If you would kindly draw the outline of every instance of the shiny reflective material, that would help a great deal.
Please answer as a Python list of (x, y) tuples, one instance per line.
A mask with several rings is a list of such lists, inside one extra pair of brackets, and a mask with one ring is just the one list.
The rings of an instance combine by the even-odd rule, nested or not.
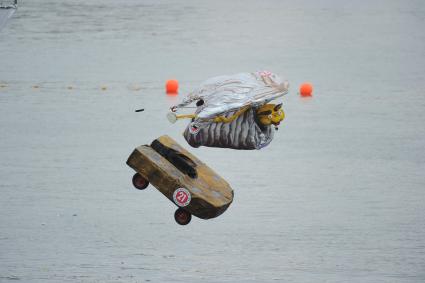
[(289, 86), (288, 82), (283, 82), (281, 78), (271, 72), (264, 71), (252, 73), (241, 73), (229, 76), (220, 76), (209, 79), (204, 82), (196, 89), (187, 96), (177, 107), (178, 108), (202, 99), (204, 103), (197, 111), (197, 117), (194, 121), (204, 122), (221, 114), (241, 108), (245, 106), (257, 106), (262, 105), (272, 100), (287, 94)]
[[(276, 98), (283, 96), (288, 92), (289, 84), (276, 75), (268, 71), (248, 73), (241, 73), (229, 76), (222, 76), (211, 78), (204, 82), (196, 89), (184, 98), (183, 102), (176, 106), (171, 108), (172, 113), (177, 111), (179, 107), (183, 107), (196, 101), (198, 108), (192, 117), (192, 121), (187, 127), (183, 135), (188, 143), (194, 147), (204, 146), (250, 150), (255, 149), (260, 149), (268, 145), (273, 140), (273, 129), (268, 125), (259, 125), (255, 112), (257, 108)], [(166, 116), (171, 123), (176, 122), (172, 116)], [(185, 115), (175, 116), (175, 120)]]

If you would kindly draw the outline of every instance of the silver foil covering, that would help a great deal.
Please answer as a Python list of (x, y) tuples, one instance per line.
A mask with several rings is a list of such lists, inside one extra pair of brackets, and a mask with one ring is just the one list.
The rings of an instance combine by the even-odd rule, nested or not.
[[(274, 134), (274, 129), (270, 126), (260, 127), (256, 120), (255, 108), (251, 108), (230, 123), (212, 123), (200, 129), (198, 133), (194, 134), (190, 133), (190, 123), (182, 134), (191, 147), (198, 147), (202, 146), (213, 147), (227, 148), (248, 150), (259, 149), (268, 145), (272, 141)], [(234, 112), (230, 112), (224, 116), (228, 117), (234, 114)]]

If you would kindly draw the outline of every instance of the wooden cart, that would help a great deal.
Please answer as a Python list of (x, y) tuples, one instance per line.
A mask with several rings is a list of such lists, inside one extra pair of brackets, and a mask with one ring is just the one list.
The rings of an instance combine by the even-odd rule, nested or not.
[(151, 145), (143, 145), (136, 148), (128, 158), (127, 164), (137, 172), (133, 177), (132, 182), (137, 189), (142, 190), (146, 188), (150, 183), (155, 187), (170, 200), (179, 207), (176, 211), (174, 216), (177, 223), (184, 225), (188, 224), (191, 219), (191, 215), (204, 219), (214, 218), (222, 214), (229, 206), (233, 200), (233, 190), (226, 181), (205, 164), (178, 144), (178, 143), (166, 135), (160, 137), (152, 142)]

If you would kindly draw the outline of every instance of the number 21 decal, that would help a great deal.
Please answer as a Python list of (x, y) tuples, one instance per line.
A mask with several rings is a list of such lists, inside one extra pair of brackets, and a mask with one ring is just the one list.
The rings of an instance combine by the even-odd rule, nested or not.
[(173, 199), (176, 204), (181, 207), (187, 206), (190, 203), (191, 199), (191, 195), (189, 191), (187, 189), (183, 188), (180, 188), (176, 190), (173, 195)]

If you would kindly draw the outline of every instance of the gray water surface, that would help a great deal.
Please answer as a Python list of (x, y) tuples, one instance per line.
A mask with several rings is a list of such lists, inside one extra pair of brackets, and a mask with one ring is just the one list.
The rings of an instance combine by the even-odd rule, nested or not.
[[(425, 282), (425, 32), (425, 5), (423, 1), (289, 1), (114, 1), (110, 0), (74, 1), (33, 0), (21, 2), (18, 10), (0, 35), (0, 282), (391, 282)], [(165, 118), (168, 108), (203, 80), (216, 75), (255, 71), (267, 68), (289, 80), (292, 91), (283, 99), (286, 118), (270, 146), (258, 151), (240, 151), (208, 148), (188, 149), (226, 178), (236, 192), (234, 202), (222, 216), (207, 221), (194, 218), (188, 226), (178, 226), (172, 217), (176, 207), (152, 187), (143, 192), (133, 189), (131, 183), (133, 171), (124, 163), (133, 148), (166, 133), (188, 148), (182, 136), (186, 120), (171, 126)], [(171, 77), (180, 80), (180, 96), (168, 98), (164, 93), (164, 82)], [(314, 97), (307, 100), (298, 98), (297, 89), (304, 80), (314, 85)], [(145, 112), (135, 113), (137, 108), (145, 108)]]

